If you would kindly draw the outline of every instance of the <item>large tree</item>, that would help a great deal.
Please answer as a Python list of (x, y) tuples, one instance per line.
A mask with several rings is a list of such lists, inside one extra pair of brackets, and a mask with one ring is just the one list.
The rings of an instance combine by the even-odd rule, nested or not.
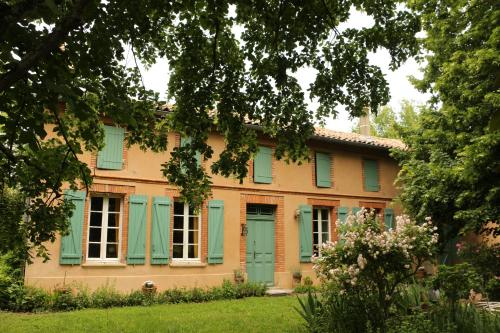
[(409, 148), (400, 154), (402, 169), (399, 179), (402, 185), (402, 201), (411, 213), (418, 217), (431, 216), (438, 224), (444, 240), (453, 239), (457, 234), (468, 230), (499, 233), (499, 226), (489, 228), (489, 221), (500, 221), (500, 131), (494, 120), (499, 116), (500, 104), (499, 88), (500, 84), (500, 7), (498, 2), (486, 0), (464, 1), (415, 0), (411, 2), (412, 7), (421, 17), (426, 36), (423, 40), (427, 62), (422, 80), (414, 80), (419, 90), (433, 92), (432, 108), (421, 112), (418, 130), (404, 139)]
[[(146, 149), (165, 150), (167, 131), (176, 131), (192, 138), (191, 143), (175, 150), (163, 167), (164, 174), (171, 183), (178, 185), (184, 198), (196, 206), (209, 194), (210, 174), (197, 165), (195, 155), (199, 151), (205, 159), (212, 158), (213, 151), (206, 143), (209, 131), (216, 130), (225, 136), (226, 147), (210, 168), (212, 173), (243, 179), (247, 173), (247, 163), (257, 149), (257, 133), (255, 128), (246, 126), (246, 122), (258, 123), (260, 131), (276, 140), (275, 157), (289, 161), (298, 161), (308, 157), (305, 141), (313, 132), (314, 117), (323, 118), (337, 115), (336, 106), (343, 103), (352, 116), (359, 116), (366, 105), (374, 110), (389, 99), (388, 86), (379, 68), (369, 64), (367, 54), (381, 47), (389, 50), (393, 69), (418, 51), (415, 33), (420, 30), (419, 20), (396, 0), (312, 0), (308, 1), (162, 0), (22, 0), (0, 2), (2, 25), (0, 32), (0, 109), (6, 113), (0, 117), (1, 135), (0, 147), (1, 189), (12, 186), (32, 199), (26, 209), (33, 227), (28, 236), (34, 245), (53, 238), (55, 230), (63, 230), (70, 206), (61, 202), (61, 186), (67, 182), (74, 188), (92, 183), (89, 169), (77, 159), (82, 150), (96, 151), (102, 146), (103, 132), (100, 126), (104, 117), (127, 129), (127, 141)], [(144, 88), (138, 67), (127, 68), (123, 63), (126, 57), (147, 65), (153, 64), (158, 57), (167, 57), (171, 71), (168, 87), (169, 97), (176, 105), (167, 116), (156, 113), (157, 95)], [(310, 97), (320, 102), (316, 115), (308, 106), (295, 74), (306, 65), (317, 72), (316, 78), (309, 88)], [(339, 25), (348, 20), (352, 8), (366, 12), (375, 22), (369, 27), (338, 30)], [(47, 139), (46, 124), (54, 124), (58, 138)], [(241, 37), (236, 39), (234, 31), (241, 31)]]

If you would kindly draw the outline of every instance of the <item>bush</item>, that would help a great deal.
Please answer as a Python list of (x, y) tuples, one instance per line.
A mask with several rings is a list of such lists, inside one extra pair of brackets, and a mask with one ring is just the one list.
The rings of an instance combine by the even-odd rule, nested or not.
[(312, 292), (316, 292), (317, 290), (317, 288), (315, 286), (307, 284), (303, 283), (305, 284), (300, 284), (295, 287), (294, 290), (295, 293), (302, 294)]
[(91, 307), (98, 308), (103, 308), (118, 307), (126, 305), (126, 298), (117, 291), (114, 287), (107, 285), (99, 288), (94, 291), (92, 295)]
[(492, 277), (487, 283), (485, 287), (485, 291), (486, 291), (490, 300), (495, 301), (500, 301), (500, 279), (495, 277)]
[(464, 263), (452, 266), (440, 265), (437, 273), (433, 280), (433, 287), (442, 291), (450, 303), (455, 303), (460, 299), (469, 299), (470, 290), (481, 291), (481, 279), (479, 275), (469, 263)]
[(437, 235), (429, 217), (424, 223), (418, 225), (405, 216), (397, 216), (395, 229), (385, 230), (374, 213), (363, 209), (355, 215), (349, 215), (344, 223), (336, 222), (340, 232), (339, 241), (324, 243), (321, 249), (321, 257), (313, 259), (314, 264), (313, 268), (324, 285), (322, 300), (326, 331), (365, 332), (372, 330), (383, 332), (387, 332), (387, 321), (391, 315), (391, 309), (400, 285), (411, 281), (421, 263), (432, 258), (436, 251)]

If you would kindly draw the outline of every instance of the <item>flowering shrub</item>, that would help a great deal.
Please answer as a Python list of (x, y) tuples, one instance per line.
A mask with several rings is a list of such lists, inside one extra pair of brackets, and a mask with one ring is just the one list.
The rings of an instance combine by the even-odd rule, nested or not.
[(339, 241), (323, 243), (319, 257), (313, 257), (314, 269), (319, 278), (327, 285), (336, 290), (340, 295), (344, 295), (358, 304), (358, 310), (366, 312), (366, 318), (371, 318), (368, 325), (383, 332), (387, 331), (385, 325), (393, 299), (399, 285), (410, 280), (416, 273), (421, 264), (435, 255), (437, 248), (438, 234), (429, 217), (423, 224), (416, 224), (406, 216), (396, 216), (396, 228), (385, 231), (383, 225), (374, 212), (363, 209), (355, 215), (349, 215), (343, 225), (337, 220), (337, 226), (339, 231)]

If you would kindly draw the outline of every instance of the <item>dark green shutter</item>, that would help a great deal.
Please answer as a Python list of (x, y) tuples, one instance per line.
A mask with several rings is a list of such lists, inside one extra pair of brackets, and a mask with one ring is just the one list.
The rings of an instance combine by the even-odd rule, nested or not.
[(153, 197), (152, 208), (151, 244), (151, 264), (167, 264), (169, 259), (170, 241), (170, 224), (171, 202), (169, 197)]
[(394, 226), (393, 222), (394, 218), (394, 216), (393, 209), (389, 208), (386, 208), (384, 211), (384, 219), (385, 229), (388, 230), (393, 228)]
[(355, 215), (362, 209), (358, 207), (353, 207), (352, 210), (352, 214)]
[(316, 152), (316, 183), (317, 187), (331, 187), (331, 163), (330, 154)]
[(300, 247), (300, 262), (311, 262), (311, 258), (313, 253), (312, 220), (312, 207), (308, 205), (299, 205), (299, 219)]
[(67, 264), (80, 264), (82, 259), (82, 236), (83, 232), (84, 210), (86, 193), (82, 191), (65, 191), (65, 200), (71, 200), (74, 205), (74, 208), (69, 223), (69, 234), (61, 237), (61, 241), (60, 264), (66, 265)]
[(224, 202), (221, 200), (211, 200), (208, 204), (208, 264), (219, 264), (223, 263), (224, 249)]
[(366, 159), (363, 161), (364, 165), (364, 183), (365, 191), (375, 192), (379, 191), (378, 167), (378, 164), (376, 160), (372, 160)]
[(128, 237), (128, 243), (127, 264), (145, 264), (146, 235), (146, 220), (147, 204), (148, 200), (147, 196), (141, 195), (131, 195), (129, 199), (129, 206)]
[(272, 181), (272, 148), (260, 146), (254, 160), (254, 183), (263, 183), (270, 184)]
[[(181, 147), (183, 147), (192, 142), (192, 138), (190, 137), (181, 137), (180, 143)], [(198, 165), (201, 165), (201, 154), (197, 151), (195, 156)]]
[(104, 126), (104, 131), (105, 135), (104, 142), (104, 148), (98, 153), (97, 160), (97, 167), (101, 169), (121, 170), (123, 166), (123, 156), (124, 134), (124, 129), (119, 127)]

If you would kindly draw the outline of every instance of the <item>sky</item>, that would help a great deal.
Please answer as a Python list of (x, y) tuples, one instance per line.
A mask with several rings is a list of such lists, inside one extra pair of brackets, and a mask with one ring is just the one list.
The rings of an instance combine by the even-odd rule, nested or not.
[[(405, 99), (410, 101), (417, 105), (425, 103), (430, 96), (427, 94), (423, 94), (417, 91), (408, 80), (409, 76), (421, 77), (420, 65), (416, 63), (415, 59), (410, 59), (404, 63), (396, 70), (392, 72), (389, 68), (390, 56), (386, 50), (381, 49), (374, 53), (369, 54), (369, 59), (371, 64), (379, 66), (384, 74), (389, 85), (391, 97), (389, 104), (395, 111), (399, 111), (401, 102)], [(147, 70), (140, 66), (145, 86), (159, 93), (161, 99), (165, 99), (169, 74), (168, 62), (164, 59), (158, 59), (157, 63)], [(351, 132), (353, 127), (357, 123), (357, 119), (349, 119), (348, 113), (340, 107), (337, 119), (327, 119), (325, 127), (336, 131)], [(350, 19), (338, 27), (340, 31), (347, 28), (358, 28), (370, 26), (374, 22), (365, 14), (352, 9)], [(315, 78), (315, 74), (313, 70), (309, 68), (303, 68), (295, 74), (304, 91)], [(309, 101), (309, 105), (313, 109), (317, 108), (317, 104)], [(129, 58), (126, 62), (129, 64), (134, 60)]]

